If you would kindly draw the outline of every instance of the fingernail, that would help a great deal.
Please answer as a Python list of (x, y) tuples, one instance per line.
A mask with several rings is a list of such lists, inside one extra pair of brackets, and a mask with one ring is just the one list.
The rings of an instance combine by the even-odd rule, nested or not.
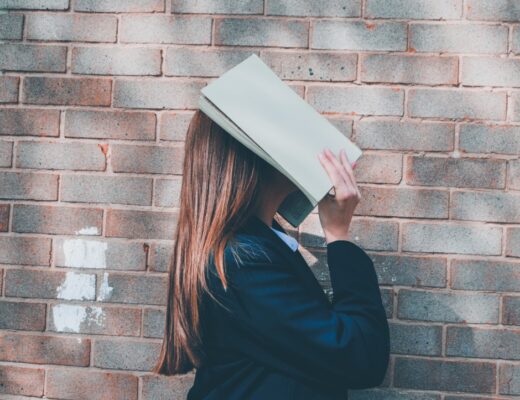
[(353, 170), (356, 166), (356, 162), (355, 161), (352, 165)]

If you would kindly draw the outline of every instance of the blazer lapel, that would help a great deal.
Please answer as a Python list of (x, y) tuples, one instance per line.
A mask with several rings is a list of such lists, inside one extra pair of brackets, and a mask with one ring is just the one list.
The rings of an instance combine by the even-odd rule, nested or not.
[[(267, 225), (258, 217), (256, 215), (252, 215), (243, 228), (249, 233), (271, 239), (293, 268), (296, 273), (309, 288), (310, 289), (318, 293), (329, 303), (330, 302), (327, 296), (299, 250), (294, 251)], [(274, 218), (272, 221), (272, 227), (287, 234), (285, 230)]]

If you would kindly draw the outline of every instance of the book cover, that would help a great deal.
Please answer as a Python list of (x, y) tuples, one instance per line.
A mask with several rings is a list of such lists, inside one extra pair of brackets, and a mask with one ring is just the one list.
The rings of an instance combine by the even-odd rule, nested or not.
[(345, 136), (329, 121), (296, 93), (271, 70), (255, 53), (233, 67), (201, 89), (199, 100), (199, 108), (220, 126), (256, 154), (261, 157), (290, 179), (300, 189), (288, 196), (283, 202), (277, 212), (295, 228), (312, 212), (320, 200), (329, 192), (333, 185), (318, 158), (318, 154), (327, 146), (337, 155), (341, 149), (345, 149), (350, 162), (354, 163), (362, 154), (361, 150)]

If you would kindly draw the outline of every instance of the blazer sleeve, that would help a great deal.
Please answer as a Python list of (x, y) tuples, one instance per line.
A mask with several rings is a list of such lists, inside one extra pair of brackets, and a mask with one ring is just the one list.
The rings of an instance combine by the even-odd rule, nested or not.
[[(375, 270), (371, 258), (359, 247), (350, 241), (338, 240), (327, 244), (327, 258), (333, 292), (332, 304), (308, 290), (281, 257), (260, 262), (248, 261), (234, 268), (230, 276), (228, 292), (231, 297), (232, 313), (237, 325), (263, 345), (264, 350), (276, 355), (291, 373), (312, 382), (343, 389), (359, 389), (377, 386), (382, 383), (388, 366), (390, 346), (388, 325)], [(238, 350), (264, 362), (272, 359), (249, 344)]]

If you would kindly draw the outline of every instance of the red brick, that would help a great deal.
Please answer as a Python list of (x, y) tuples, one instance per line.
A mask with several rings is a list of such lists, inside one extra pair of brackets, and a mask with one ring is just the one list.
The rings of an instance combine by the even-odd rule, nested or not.
[(21, 362), (37, 364), (51, 364), (77, 366), (88, 366), (90, 359), (90, 339), (84, 338), (75, 338), (59, 336), (39, 335), (26, 335), (15, 333), (0, 333), (0, 359), (4, 361)]
[(447, 190), (425, 189), (419, 189), (403, 187), (387, 187), (365, 186), (359, 186), (362, 198), (355, 210), (355, 215), (388, 216), (397, 216), (415, 218), (448, 218), (448, 200), (449, 194)]
[(51, 239), (47, 238), (16, 236), (0, 236), (0, 263), (9, 264), (31, 265), (50, 266)]
[(29, 104), (62, 105), (104, 106), (109, 106), (111, 102), (111, 79), (107, 78), (74, 78), (52, 77), (35, 77), (31, 76), (24, 79), (23, 92), (23, 102)]
[(13, 231), (23, 233), (31, 232), (32, 233), (90, 235), (101, 235), (103, 215), (102, 209), (71, 207), (49, 206), (44, 206), (24, 204), (15, 204), (13, 214)]
[(172, 240), (175, 225), (177, 222), (177, 213), (153, 211), (121, 210), (109, 209), (107, 212), (107, 228), (106, 237), (120, 237), (150, 239), (166, 239)]
[(33, 108), (29, 109), (17, 108), (4, 108), (0, 110), (0, 135), (20, 136), (25, 135), (29, 136), (56, 137), (59, 135), (59, 126), (60, 114), (59, 110), (47, 109), (39, 109)]
[(520, 296), (503, 296), (503, 306), (502, 313), (503, 311), (502, 319), (502, 323), (506, 325), (511, 325), (520, 326)]
[(52, 398), (82, 400), (112, 400), (116, 399), (137, 400), (138, 381), (138, 377), (124, 373), (77, 369), (51, 368), (47, 370), (46, 396)]
[(0, 232), (6, 232), (8, 231), (9, 221), (9, 214), (10, 206), (7, 204), (0, 204)]
[(506, 161), (502, 160), (469, 158), (434, 157), (410, 156), (406, 158), (406, 178), (407, 184), (414, 185), (435, 186), (469, 188), (482, 188), (501, 189), (505, 188), (506, 165)]
[(9, 394), (25, 396), (31, 396), (42, 397), (43, 395), (45, 376), (45, 370), (42, 368), (23, 367), (14, 365), (0, 365), (0, 386), (0, 394)]
[(67, 332), (87, 334), (97, 334), (119, 336), (139, 336), (141, 323), (141, 310), (137, 308), (129, 308), (92, 305), (80, 305), (74, 304), (60, 303), (50, 305), (49, 316), (49, 324), (47, 330), (58, 332)]
[(116, 144), (112, 146), (112, 167), (114, 172), (154, 173), (157, 174), (181, 174), (183, 165), (184, 153), (184, 147), (182, 144), (171, 146), (143, 145), (132, 145)]
[(46, 320), (45, 322), (46, 310), (46, 304), (42, 303), (28, 302), (0, 301), (0, 329), (5, 329), (29, 331), (41, 331), (45, 330)]
[(19, 83), (20, 80), (19, 77), (9, 76), (0, 76), (0, 103), (16, 103), (18, 99)]

